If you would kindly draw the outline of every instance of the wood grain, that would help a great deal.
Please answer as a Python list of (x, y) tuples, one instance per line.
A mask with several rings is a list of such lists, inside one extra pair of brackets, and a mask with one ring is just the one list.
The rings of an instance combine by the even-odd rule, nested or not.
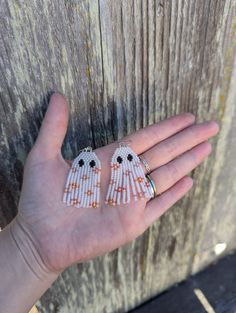
[(227, 247), (224, 253), (235, 249), (235, 201), (236, 190), (235, 179), (235, 121), (236, 59), (236, 27), (235, 0), (168, 0), (164, 1), (152, 0), (123, 1), (107, 0), (71, 0), (67, 1), (31, 0), (2, 0), (0, 7), (0, 107), (1, 124), (0, 151), (1, 156), (0, 171), (0, 226), (4, 227), (16, 214), (25, 158), (36, 138), (47, 104), (50, 93), (57, 90), (66, 94), (70, 104), (70, 124), (62, 152), (66, 158), (74, 158), (82, 147), (91, 145), (95, 148), (106, 144), (144, 126), (178, 113), (188, 111), (194, 113), (199, 121), (215, 119), (220, 123), (221, 131), (218, 137), (213, 140), (214, 151), (211, 157), (193, 173), (195, 185), (192, 191), (139, 238), (131, 243), (102, 257), (68, 269), (38, 303), (40, 312), (105, 312), (125, 312), (204, 267), (218, 257), (214, 252), (215, 244), (223, 242)]

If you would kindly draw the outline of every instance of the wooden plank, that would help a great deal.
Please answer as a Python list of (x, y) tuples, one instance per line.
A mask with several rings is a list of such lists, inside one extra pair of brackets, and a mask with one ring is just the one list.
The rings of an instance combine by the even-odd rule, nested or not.
[(37, 135), (47, 105), (48, 97), (52, 90), (63, 91), (69, 100), (71, 115), (69, 129), (63, 148), (65, 158), (74, 158), (82, 147), (89, 145), (96, 147), (103, 145), (139, 128), (180, 112), (189, 111), (195, 114), (198, 121), (217, 118), (222, 130), (219, 136), (213, 140), (214, 154), (193, 175), (196, 187), (181, 201), (135, 241), (98, 259), (67, 269), (39, 302), (39, 312), (70, 312), (79, 309), (83, 312), (124, 312), (180, 281), (208, 264), (218, 257), (214, 249), (217, 243), (226, 243), (225, 253), (235, 249), (235, 227), (231, 222), (235, 217), (234, 203), (236, 191), (234, 180), (236, 172), (233, 142), (236, 130), (234, 124), (235, 117), (234, 93), (236, 81), (233, 71), (235, 58), (235, 1), (189, 0), (158, 1), (154, 0), (137, 1), (77, 0), (64, 1), (34, 0), (30, 1), (2, 0), (0, 8), (0, 112), (1, 119), (0, 142), (0, 226), (4, 227), (16, 214), (24, 161)]
[(193, 276), (186, 281), (174, 287), (148, 302), (133, 310), (129, 313), (155, 313), (159, 312), (170, 313), (206, 313), (204, 312), (213, 313), (234, 313), (236, 310), (236, 254), (234, 254), (224, 258), (214, 265), (209, 267), (205, 270), (194, 276)]
[[(215, 161), (213, 165), (211, 181), (208, 187), (208, 195), (204, 213), (200, 211), (196, 218), (205, 220), (199, 228), (197, 226), (198, 238), (192, 268), (192, 273), (195, 273), (215, 259), (215, 255), (214, 251), (217, 244), (225, 244), (228, 251), (235, 249), (235, 242), (234, 238), (236, 234), (236, 228), (233, 222), (236, 218), (235, 203), (235, 178), (233, 168), (235, 168), (236, 163), (235, 159), (236, 151), (235, 141), (236, 127), (235, 123), (236, 111), (235, 103), (236, 95), (235, 80), (236, 82), (236, 61), (234, 48), (236, 44), (235, 40), (236, 36), (236, 24), (235, 11), (231, 10), (230, 7), (225, 6), (225, 10), (231, 15), (234, 27), (230, 29), (228, 20), (225, 25), (226, 29), (229, 29), (229, 35), (225, 41), (234, 42), (233, 48), (230, 44), (225, 48), (225, 61), (224, 69), (222, 73), (222, 79), (218, 90), (219, 102), (219, 118), (222, 122), (221, 129), (216, 147)], [(231, 62), (233, 59), (234, 64), (233, 68)]]

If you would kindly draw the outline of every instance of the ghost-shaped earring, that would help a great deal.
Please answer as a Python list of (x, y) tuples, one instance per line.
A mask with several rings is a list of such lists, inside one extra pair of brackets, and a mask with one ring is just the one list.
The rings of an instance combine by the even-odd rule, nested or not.
[(113, 154), (110, 167), (111, 167), (111, 175), (108, 189), (106, 197), (105, 203), (109, 205), (117, 205), (122, 204), (129, 203), (132, 196), (135, 201), (140, 198), (150, 198), (154, 195), (149, 182), (146, 177), (139, 158), (137, 154), (125, 143), (121, 142), (118, 147)]
[(78, 208), (82, 207), (89, 208), (96, 208), (99, 206), (100, 192), (101, 163), (94, 151), (93, 153), (91, 146), (86, 148), (82, 149), (80, 154), (75, 158), (73, 162), (70, 170), (68, 174), (63, 196), (63, 202), (70, 206), (72, 205)]

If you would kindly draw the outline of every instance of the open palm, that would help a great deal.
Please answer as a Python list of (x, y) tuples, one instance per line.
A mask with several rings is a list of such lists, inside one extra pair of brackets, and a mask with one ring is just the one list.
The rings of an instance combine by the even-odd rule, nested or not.
[(37, 140), (29, 155), (25, 166), (23, 183), (19, 206), (19, 210), (16, 220), (34, 246), (47, 268), (54, 271), (62, 271), (71, 264), (88, 260), (112, 250), (132, 240), (141, 234), (162, 214), (188, 191), (192, 185), (192, 179), (186, 175), (200, 163), (211, 152), (211, 145), (206, 141), (218, 132), (218, 126), (214, 121), (193, 126), (194, 116), (188, 113), (176, 116), (133, 133), (124, 139), (130, 141), (130, 146), (138, 155), (142, 155), (147, 161), (152, 171), (151, 176), (157, 186), (158, 196), (152, 200), (144, 199), (117, 206), (109, 206), (105, 204), (105, 199), (110, 177), (110, 161), (117, 144), (116, 142), (94, 150), (101, 161), (102, 168), (101, 177), (101, 204), (98, 209), (78, 208), (65, 205), (62, 201), (64, 187), (70, 167), (70, 162), (63, 159), (61, 152), (61, 148), (67, 128), (68, 120), (68, 108), (65, 98), (60, 94), (56, 93), (52, 97)]

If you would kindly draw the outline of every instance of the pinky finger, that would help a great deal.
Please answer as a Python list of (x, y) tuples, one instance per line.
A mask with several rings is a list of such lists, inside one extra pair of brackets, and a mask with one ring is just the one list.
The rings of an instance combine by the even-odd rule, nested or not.
[(147, 228), (157, 219), (164, 213), (174, 204), (180, 199), (190, 190), (193, 185), (193, 180), (189, 176), (185, 176), (174, 185), (166, 191), (159, 196), (152, 200), (147, 203), (144, 215), (144, 219), (146, 228)]

